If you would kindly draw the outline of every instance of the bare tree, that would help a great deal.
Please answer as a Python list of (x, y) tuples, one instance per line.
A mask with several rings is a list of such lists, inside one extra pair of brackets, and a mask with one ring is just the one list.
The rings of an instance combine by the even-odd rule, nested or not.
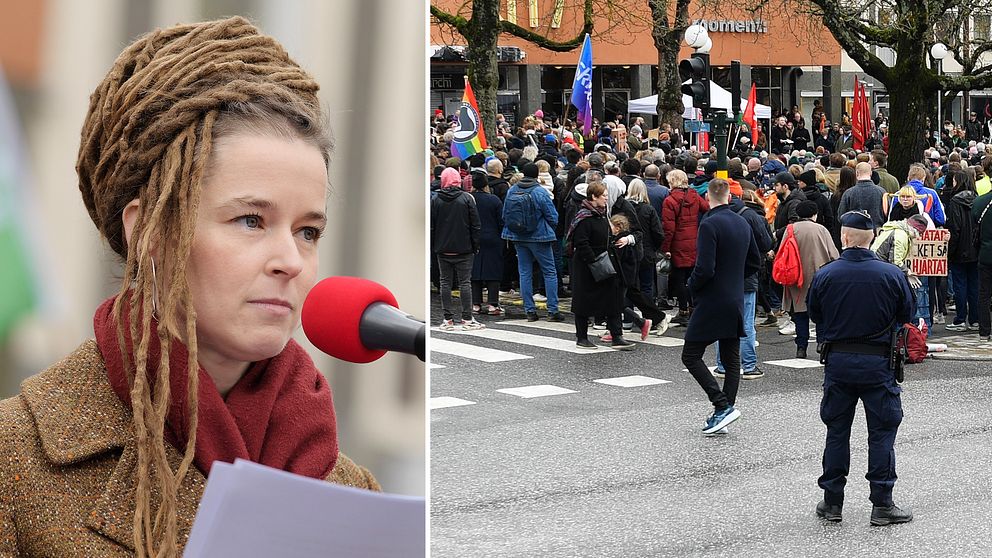
[[(897, 176), (906, 176), (911, 163), (921, 161), (927, 144), (927, 117), (932, 114), (938, 91), (955, 92), (992, 87), (992, 67), (975, 67), (972, 74), (959, 76), (940, 75), (930, 63), (928, 50), (935, 41), (935, 29), (965, 12), (978, 12), (989, 7), (991, 0), (758, 0), (749, 4), (751, 10), (776, 10), (812, 16), (816, 23), (822, 23), (852, 59), (867, 73), (883, 84), (888, 92), (890, 101), (889, 170)], [(895, 54), (895, 63), (891, 66), (882, 60), (870, 47), (891, 48)]]
[[(689, 8), (690, 0), (647, 0), (651, 13), (652, 35), (658, 54), (658, 76), (656, 86), (658, 92), (657, 113), (660, 123), (668, 123), (675, 129), (681, 129), (684, 109), (681, 91), (681, 80), (678, 73), (678, 58), (681, 42), (685, 31), (689, 24)], [(670, 16), (674, 3), (674, 19)]]

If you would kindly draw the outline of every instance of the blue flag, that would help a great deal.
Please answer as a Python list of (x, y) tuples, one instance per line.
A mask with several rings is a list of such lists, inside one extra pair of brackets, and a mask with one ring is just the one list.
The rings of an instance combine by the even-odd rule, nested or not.
[(586, 33), (572, 87), (571, 103), (578, 111), (577, 120), (583, 124), (583, 132), (587, 134), (591, 131), (592, 121), (592, 53), (590, 36)]

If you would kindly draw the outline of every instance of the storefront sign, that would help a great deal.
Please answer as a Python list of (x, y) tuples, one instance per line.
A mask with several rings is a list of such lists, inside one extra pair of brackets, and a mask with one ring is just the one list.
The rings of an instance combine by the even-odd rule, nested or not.
[(928, 229), (919, 238), (913, 241), (913, 247), (911, 257), (911, 271), (918, 276), (947, 276), (947, 246), (951, 233), (945, 229)]
[(766, 21), (762, 20), (711, 20), (701, 19), (695, 23), (705, 26), (709, 33), (768, 33), (768, 25)]
[(462, 89), (464, 86), (464, 77), (461, 75), (444, 74), (440, 75), (431, 75), (431, 90), (449, 90)]

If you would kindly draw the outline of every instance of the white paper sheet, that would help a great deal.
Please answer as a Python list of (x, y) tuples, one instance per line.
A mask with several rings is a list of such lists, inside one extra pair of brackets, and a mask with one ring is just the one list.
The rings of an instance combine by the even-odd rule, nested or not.
[(403, 558), (425, 556), (425, 499), (377, 493), (308, 478), (238, 459), (233, 465), (219, 462), (214, 463), (183, 558), (230, 557), (248, 558), (261, 557), (296, 558), (330, 556), (337, 558)]

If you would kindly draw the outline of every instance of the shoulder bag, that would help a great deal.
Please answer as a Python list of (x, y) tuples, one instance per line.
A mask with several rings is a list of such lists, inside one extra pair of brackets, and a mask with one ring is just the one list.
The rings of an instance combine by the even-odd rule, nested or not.
[(608, 250), (597, 255), (589, 265), (590, 271), (595, 281), (598, 282), (608, 279), (616, 275), (616, 271), (609, 256)]

